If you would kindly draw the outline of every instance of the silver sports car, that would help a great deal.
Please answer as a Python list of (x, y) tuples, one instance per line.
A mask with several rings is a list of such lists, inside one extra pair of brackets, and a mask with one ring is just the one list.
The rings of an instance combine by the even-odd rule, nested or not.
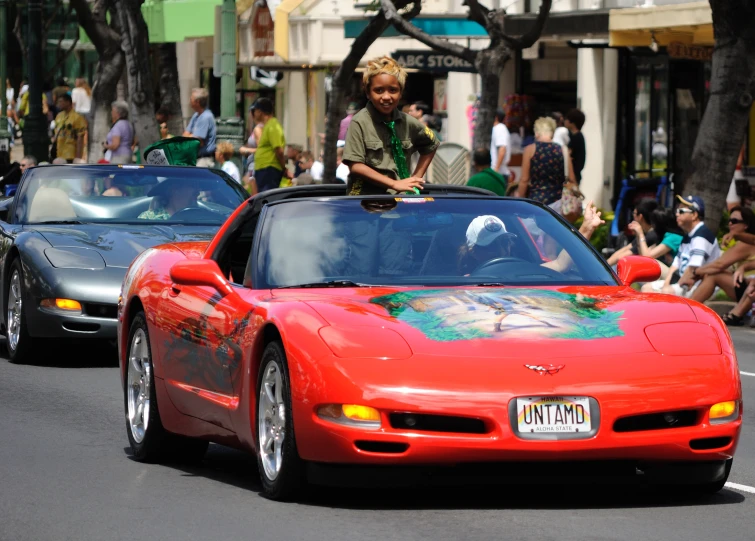
[(0, 203), (0, 321), (6, 337), (11, 362), (31, 362), (44, 346), (48, 339), (93, 339), (112, 340), (116, 338), (118, 296), (126, 270), (132, 261), (146, 249), (156, 245), (181, 241), (205, 241), (211, 238), (230, 215), (248, 196), (245, 190), (225, 173), (215, 169), (172, 166), (52, 165), (32, 168), (26, 171), (12, 200)]

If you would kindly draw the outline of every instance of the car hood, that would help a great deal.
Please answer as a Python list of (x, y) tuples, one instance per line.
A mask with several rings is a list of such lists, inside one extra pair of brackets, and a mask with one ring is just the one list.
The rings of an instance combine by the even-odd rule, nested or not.
[(94, 249), (102, 256), (107, 266), (127, 268), (137, 255), (149, 248), (160, 244), (190, 241), (209, 241), (220, 226), (188, 226), (182, 225), (173, 227), (165, 225), (136, 226), (132, 224), (83, 224), (81, 225), (65, 225), (33, 226), (54, 248), (72, 247)]
[(661, 295), (642, 294), (626, 287), (603, 287), (534, 288), (530, 287), (462, 288), (367, 288), (312, 290), (273, 290), (275, 299), (304, 302), (317, 311), (330, 326), (340, 330), (328, 330), (327, 342), (352, 345), (341, 349), (362, 357), (381, 356), (370, 352), (359, 353), (360, 343), (392, 354), (402, 349), (390, 345), (402, 337), (414, 355), (452, 356), (462, 358), (536, 358), (538, 362), (554, 358), (621, 355), (656, 351), (644, 332), (649, 325), (698, 321), (685, 299)]

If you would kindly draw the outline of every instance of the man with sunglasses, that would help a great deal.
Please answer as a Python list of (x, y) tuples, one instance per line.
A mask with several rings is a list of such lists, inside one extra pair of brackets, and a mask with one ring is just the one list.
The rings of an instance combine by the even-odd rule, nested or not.
[[(698, 196), (689, 195), (683, 198), (677, 195), (680, 203), (676, 210), (676, 222), (685, 234), (676, 256), (665, 280), (659, 280), (643, 287), (645, 291), (659, 292), (688, 297), (700, 281), (700, 277), (695, 275), (696, 270), (700, 267), (717, 259), (722, 254), (715, 234), (703, 223), (705, 208), (703, 200)], [(678, 277), (678, 281), (673, 283), (674, 277)]]

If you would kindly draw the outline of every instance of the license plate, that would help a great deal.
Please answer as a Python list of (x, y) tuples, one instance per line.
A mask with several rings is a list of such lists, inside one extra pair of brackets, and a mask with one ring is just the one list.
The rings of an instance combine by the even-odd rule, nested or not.
[(517, 398), (517, 412), (518, 432), (523, 433), (586, 433), (592, 429), (589, 398), (572, 396), (552, 396), (548, 397), (523, 397)]

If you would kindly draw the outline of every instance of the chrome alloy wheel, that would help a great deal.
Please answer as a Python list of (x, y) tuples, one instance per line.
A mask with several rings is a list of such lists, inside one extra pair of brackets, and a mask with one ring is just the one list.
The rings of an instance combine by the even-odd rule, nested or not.
[(20, 337), (23, 303), (21, 291), (21, 279), (19, 271), (15, 270), (12, 275), (8, 295), (7, 311), (8, 333), (8, 346), (13, 352), (17, 349)]
[(133, 336), (129, 354), (127, 396), (128, 410), (127, 414), (132, 437), (136, 443), (141, 443), (144, 439), (149, 424), (152, 369), (146, 335), (144, 329), (137, 329)]
[(283, 386), (280, 367), (274, 360), (267, 365), (260, 390), (258, 420), (259, 451), (265, 475), (269, 480), (274, 481), (280, 472), (283, 460), (283, 449), (286, 425), (286, 409), (283, 394)]

